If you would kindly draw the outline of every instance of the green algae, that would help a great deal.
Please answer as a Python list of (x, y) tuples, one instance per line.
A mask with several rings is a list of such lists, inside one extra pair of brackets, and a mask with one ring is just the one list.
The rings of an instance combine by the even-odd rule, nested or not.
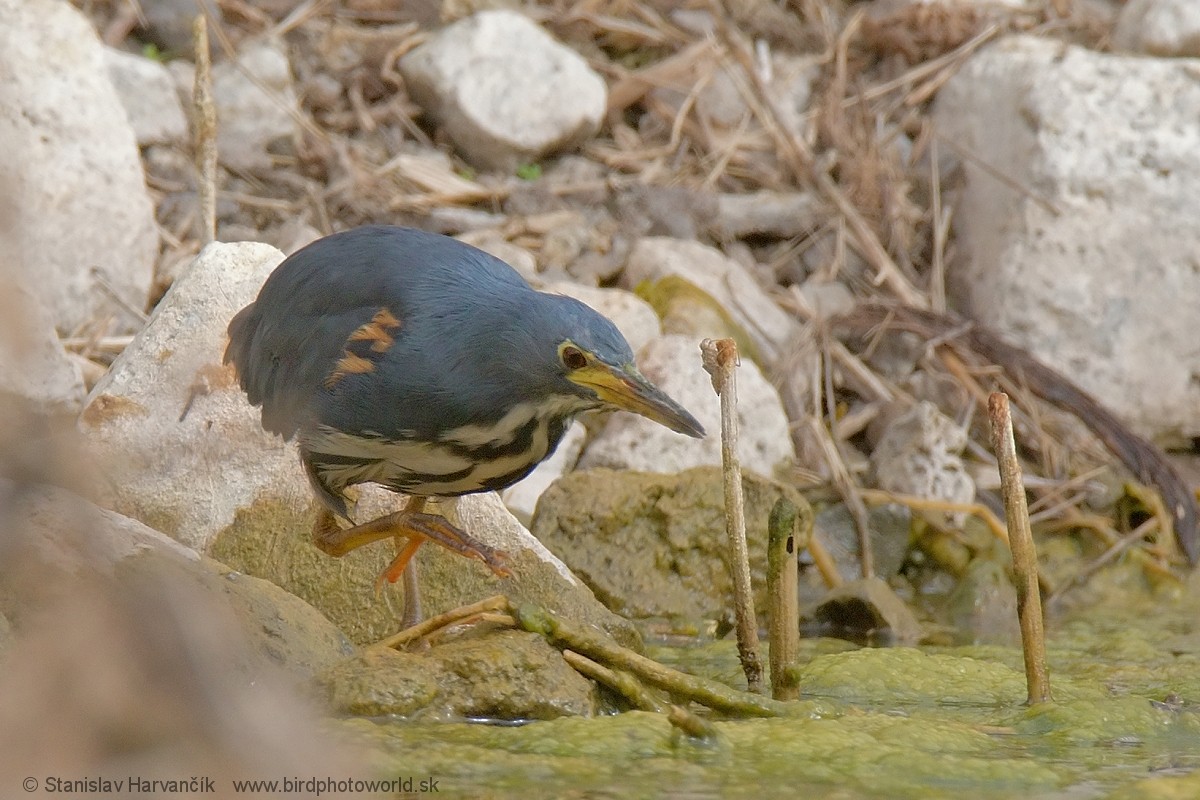
[[(973, 798), (1149, 797), (1169, 800), (1200, 795), (1200, 581), (1178, 596), (1116, 595), (1051, 625), (1049, 658), (1054, 702), (1034, 708), (1026, 706), (1020, 649), (998, 645), (870, 649), (832, 640), (802, 640), (799, 663), (802, 696), (787, 719), (711, 720), (716, 733), (710, 740), (692, 740), (672, 727), (663, 715), (637, 712), (591, 719), (567, 718), (513, 727), (429, 723), (344, 721), (344, 735), (372, 750), (377, 768), (388, 773), (425, 771), (440, 777), (442, 797), (696, 797)], [(650, 646), (649, 655), (671, 666), (744, 687), (733, 642), (709, 641), (682, 647)]]

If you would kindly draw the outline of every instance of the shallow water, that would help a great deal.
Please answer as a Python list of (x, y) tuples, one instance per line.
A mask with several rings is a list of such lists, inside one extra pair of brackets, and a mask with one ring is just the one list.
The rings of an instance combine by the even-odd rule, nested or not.
[[(1051, 627), (1049, 658), (1054, 703), (1027, 708), (1021, 651), (998, 646), (866, 649), (831, 640), (806, 640), (803, 649), (802, 697), (795, 718), (717, 722), (715, 741), (693, 741), (672, 728), (663, 716), (638, 712), (594, 719), (566, 719), (509, 727), (481, 724), (351, 720), (342, 723), (349, 737), (369, 745), (383, 773), (435, 777), (439, 796), (603, 798), (827, 797), (832, 798), (1063, 798), (1124, 797), (1200, 798), (1200, 581), (1191, 580), (1191, 588), (1172, 597), (1128, 596), (1086, 609)], [(650, 654), (661, 661), (736, 684), (743, 682), (732, 642), (711, 642), (687, 647), (654, 647)]]

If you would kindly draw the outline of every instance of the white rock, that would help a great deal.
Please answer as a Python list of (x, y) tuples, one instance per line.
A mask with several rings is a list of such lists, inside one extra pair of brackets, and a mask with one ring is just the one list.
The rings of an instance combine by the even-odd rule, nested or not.
[(297, 108), (297, 101), (285, 48), (282, 43), (274, 41), (259, 41), (243, 47), (236, 63), (226, 62), (215, 65), (212, 71), (214, 101), (218, 120), (218, 148), (220, 161), (233, 168), (250, 170), (269, 168), (272, 162), (267, 148), (277, 140), (295, 136), (293, 113)]
[(1130, 0), (1119, 12), (1112, 37), (1114, 49), (1159, 56), (1178, 57), (1200, 57), (1200, 4), (1192, 0)]
[(171, 76), (164, 64), (136, 54), (105, 47), (105, 55), (109, 76), (124, 108), (139, 145), (162, 144), (176, 144), (184, 142), (188, 133), (188, 124)]
[(622, 289), (593, 287), (570, 282), (556, 282), (543, 287), (543, 291), (565, 295), (580, 301), (602, 314), (612, 321), (626, 339), (635, 353), (662, 334), (661, 324), (654, 310), (649, 304), (633, 293)]
[[(614, 415), (584, 452), (579, 464), (580, 469), (603, 467), (665, 473), (674, 473), (696, 466), (721, 464), (720, 406), (709, 377), (702, 367), (697, 339), (681, 335), (669, 334), (653, 341), (639, 353), (638, 362), (643, 374), (685, 407), (700, 421), (707, 431), (705, 439), (695, 439), (679, 434), (640, 416), (619, 412)], [(788, 421), (778, 394), (752, 362), (744, 359), (736, 374), (740, 433), (738, 453), (743, 467), (769, 477), (794, 459)]]
[(1035, 37), (1015, 37), (1000, 42), (971, 58), (938, 95), (935, 114), (938, 133), (1006, 174), (1003, 182), (969, 159), (963, 163), (967, 182), (955, 216), (960, 257), (951, 265), (948, 283), (956, 305), (1071, 378), (1142, 433), (1164, 440), (1196, 437), (1200, 431), (1200, 341), (1196, 334), (1200, 274), (1194, 231), (1200, 212), (1200, 127), (1200, 61), (1112, 56)]
[(608, 100), (605, 83), (578, 54), (555, 40), (539, 26), (519, 13), (502, 10), (478, 13), (447, 27), (400, 60), (400, 68), (411, 96), (433, 116), (469, 160), (485, 168), (510, 171), (522, 163), (533, 162), (553, 151), (568, 149), (596, 133)]
[(583, 423), (575, 421), (568, 428), (554, 453), (539, 465), (521, 481), (501, 491), (500, 496), (508, 510), (528, 528), (540, 496), (557, 479), (571, 470), (581, 455), (587, 436), (587, 431)]
[[(778, 306), (742, 265), (713, 248), (696, 242), (664, 237), (646, 237), (639, 240), (632, 249), (621, 280), (628, 287), (634, 287), (644, 281), (656, 281), (669, 276), (681, 277), (708, 294), (752, 337), (768, 364), (776, 361), (797, 331), (799, 325)], [(701, 335), (723, 335), (721, 331), (695, 331)]]
[(959, 503), (971, 503), (975, 497), (975, 485), (965, 468), (960, 455), (967, 442), (966, 431), (944, 415), (931, 402), (921, 401), (892, 421), (885, 431), (871, 456), (871, 461), (877, 486), (882, 490)]
[(14, 395), (24, 401), (26, 408), (40, 414), (72, 416), (80, 410), (86, 392), (79, 366), (68, 357), (54, 329), (53, 322), (36, 297), (20, 285), (10, 285), (0, 300), (0, 315), (6, 322), (0, 329), (0, 394)]
[(103, 47), (85, 17), (62, 0), (0, 0), (0, 175), (0, 195), (20, 200), (6, 203), (0, 217), (0, 235), (19, 258), (5, 266), (14, 271), (5, 277), (37, 294), (61, 331), (73, 331), (108, 315), (115, 316), (110, 333), (134, 330), (148, 298), (159, 241), (153, 207), (145, 186), (135, 137), (108, 76)]
[(191, 547), (204, 552), (217, 532), (230, 525), (239, 509), (251, 506), (266, 485), (293, 488), (293, 500), (302, 506), (310, 500), (304, 483), (289, 478), (300, 469), (295, 447), (262, 430), (258, 411), (249, 405), (229, 369), (222, 365), (228, 320), (255, 297), (264, 280), (284, 256), (275, 248), (259, 243), (210, 244), (171, 286), (150, 320), (91, 392), (80, 422), (101, 462), (108, 485), (101, 498), (106, 506), (140, 520)]

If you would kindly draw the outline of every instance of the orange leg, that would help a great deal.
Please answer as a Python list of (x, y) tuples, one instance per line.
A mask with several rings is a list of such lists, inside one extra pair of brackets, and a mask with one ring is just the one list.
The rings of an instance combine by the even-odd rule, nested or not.
[(405, 619), (415, 623), (420, 615), (418, 593), (416, 589), (415, 565), (411, 564), (413, 556), (425, 541), (431, 541), (461, 555), (481, 559), (498, 577), (506, 577), (512, 574), (505, 564), (506, 554), (480, 542), (441, 516), (423, 512), (427, 497), (412, 496), (404, 509), (360, 525), (345, 529), (339, 528), (332, 514), (326, 513), (319, 519), (314, 531), (314, 544), (325, 553), (338, 558), (366, 544), (388, 538), (396, 539), (397, 555), (376, 581), (377, 592), (388, 582), (395, 583), (403, 574), (405, 578)]

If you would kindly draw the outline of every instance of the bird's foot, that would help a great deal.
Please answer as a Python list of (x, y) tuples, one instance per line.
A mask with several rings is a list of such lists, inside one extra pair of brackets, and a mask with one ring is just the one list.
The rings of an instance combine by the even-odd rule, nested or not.
[(323, 515), (314, 530), (314, 544), (325, 553), (338, 558), (369, 543), (392, 537), (409, 537), (409, 543), (402, 547), (397, 556), (381, 576), (380, 583), (397, 581), (422, 541), (430, 541), (461, 555), (481, 560), (497, 577), (508, 577), (512, 574), (506, 563), (507, 557), (505, 553), (480, 542), (441, 516), (408, 508), (347, 529), (341, 529), (331, 514)]

